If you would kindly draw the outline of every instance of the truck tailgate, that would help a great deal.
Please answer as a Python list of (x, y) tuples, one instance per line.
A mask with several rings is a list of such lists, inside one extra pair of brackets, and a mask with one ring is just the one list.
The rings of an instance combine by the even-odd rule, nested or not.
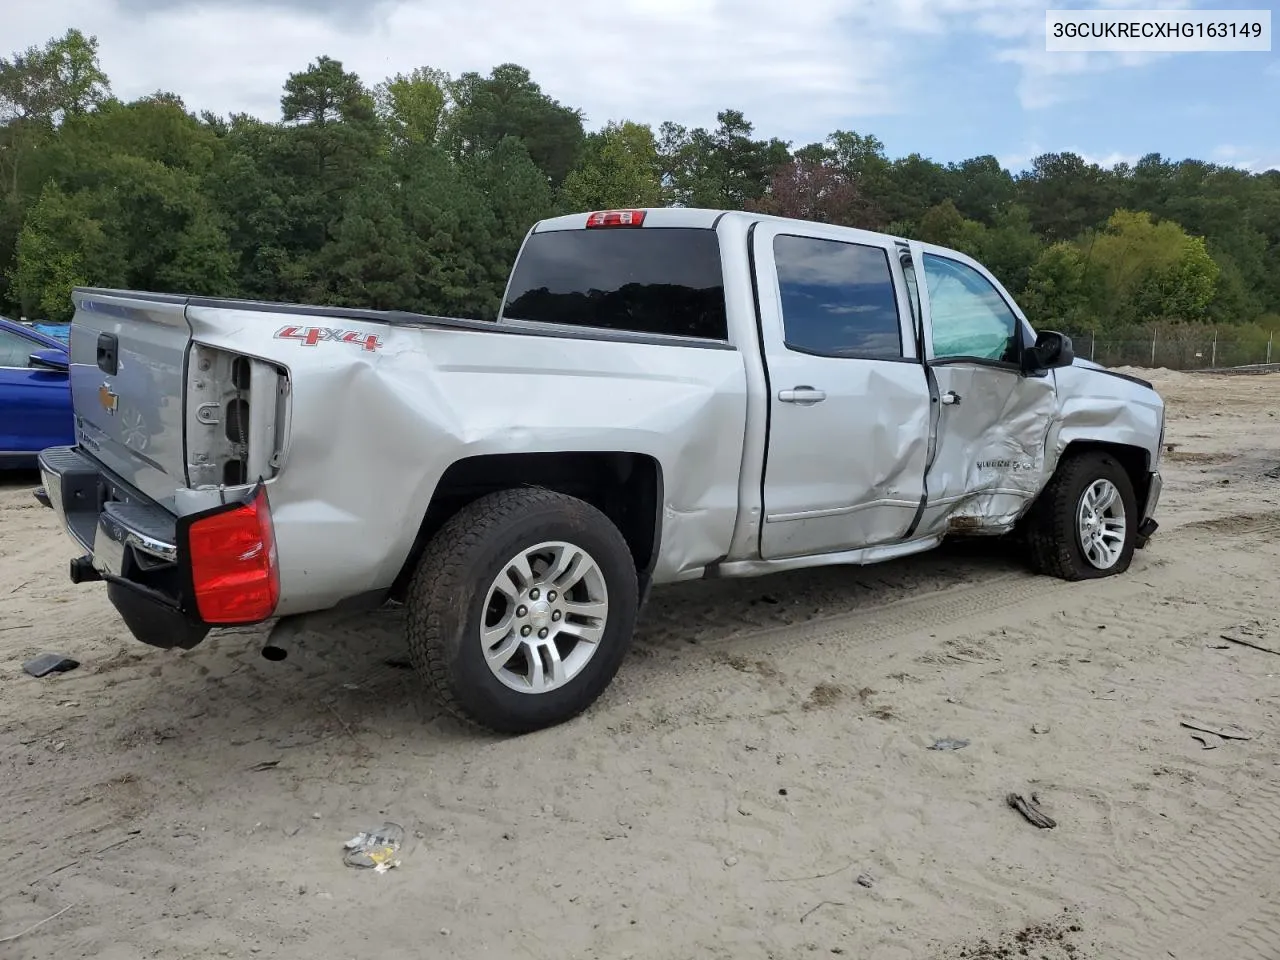
[(117, 476), (157, 502), (172, 508), (176, 490), (186, 485), (183, 406), (186, 356), (192, 333), (185, 316), (186, 298), (115, 294), (77, 289), (74, 294), (75, 310), (70, 340), (70, 380), (79, 441), (83, 448)]

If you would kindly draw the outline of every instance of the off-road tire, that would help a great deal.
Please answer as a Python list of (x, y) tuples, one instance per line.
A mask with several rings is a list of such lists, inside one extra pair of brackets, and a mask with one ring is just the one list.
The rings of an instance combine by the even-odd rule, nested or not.
[[(1053, 476), (1025, 519), (1026, 556), (1032, 569), (1039, 573), (1070, 581), (1095, 579), (1124, 573), (1129, 568), (1135, 548), (1137, 529), (1140, 521), (1132, 481), (1123, 466), (1108, 453), (1092, 450), (1068, 455), (1061, 460)], [(1110, 568), (1098, 569), (1086, 559), (1078, 535), (1076, 518), (1081, 496), (1098, 479), (1108, 479), (1119, 491), (1125, 512), (1125, 537), (1119, 560)]]
[[(520, 734), (560, 724), (581, 713), (599, 698), (616, 674), (631, 644), (638, 607), (638, 580), (632, 554), (620, 531), (604, 514), (583, 500), (542, 488), (530, 487), (502, 490), (477, 499), (452, 516), (426, 546), (406, 594), (408, 640), (413, 667), (452, 715), (502, 734)], [(571, 543), (589, 552), (605, 578), (609, 607), (604, 634), (595, 653), (578, 674), (561, 687), (538, 695), (509, 690), (490, 670), (481, 649), (480, 632), (489, 587), (502, 568), (522, 549), (552, 540)]]

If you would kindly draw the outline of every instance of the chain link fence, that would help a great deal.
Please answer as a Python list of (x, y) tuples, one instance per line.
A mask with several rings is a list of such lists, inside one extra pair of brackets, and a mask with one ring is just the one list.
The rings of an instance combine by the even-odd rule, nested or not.
[(1280, 345), (1274, 343), (1274, 337), (1266, 340), (1241, 340), (1209, 337), (1183, 338), (1163, 338), (1158, 335), (1145, 339), (1109, 339), (1087, 334), (1072, 338), (1075, 354), (1108, 367), (1126, 366), (1180, 370), (1205, 370), (1280, 363)]

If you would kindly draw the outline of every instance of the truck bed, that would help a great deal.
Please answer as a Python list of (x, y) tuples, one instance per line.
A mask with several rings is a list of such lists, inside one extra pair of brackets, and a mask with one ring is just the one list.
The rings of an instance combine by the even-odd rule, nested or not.
[[(721, 557), (737, 523), (747, 392), (743, 356), (726, 342), (509, 321), (494, 322), (377, 311), (84, 288), (76, 290), (71, 352), (73, 400), (78, 421), (76, 456), (90, 459), (119, 495), (179, 518), (211, 508), (262, 480), (267, 486), (281, 553), (282, 613), (329, 606), (346, 598), (388, 589), (401, 571), (441, 479), (482, 458), (615, 453), (648, 458), (666, 479), (661, 581), (692, 575)], [(100, 351), (102, 337), (114, 337), (116, 371)], [(87, 535), (104, 507), (102, 503), (78, 521)]]

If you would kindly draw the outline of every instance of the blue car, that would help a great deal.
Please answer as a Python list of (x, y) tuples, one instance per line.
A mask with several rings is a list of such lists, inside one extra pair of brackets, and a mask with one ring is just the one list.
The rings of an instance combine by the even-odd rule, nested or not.
[(0, 316), (0, 469), (34, 467), (38, 453), (46, 447), (75, 444), (75, 434), (68, 371), (69, 365), (68, 346), (60, 340)]

